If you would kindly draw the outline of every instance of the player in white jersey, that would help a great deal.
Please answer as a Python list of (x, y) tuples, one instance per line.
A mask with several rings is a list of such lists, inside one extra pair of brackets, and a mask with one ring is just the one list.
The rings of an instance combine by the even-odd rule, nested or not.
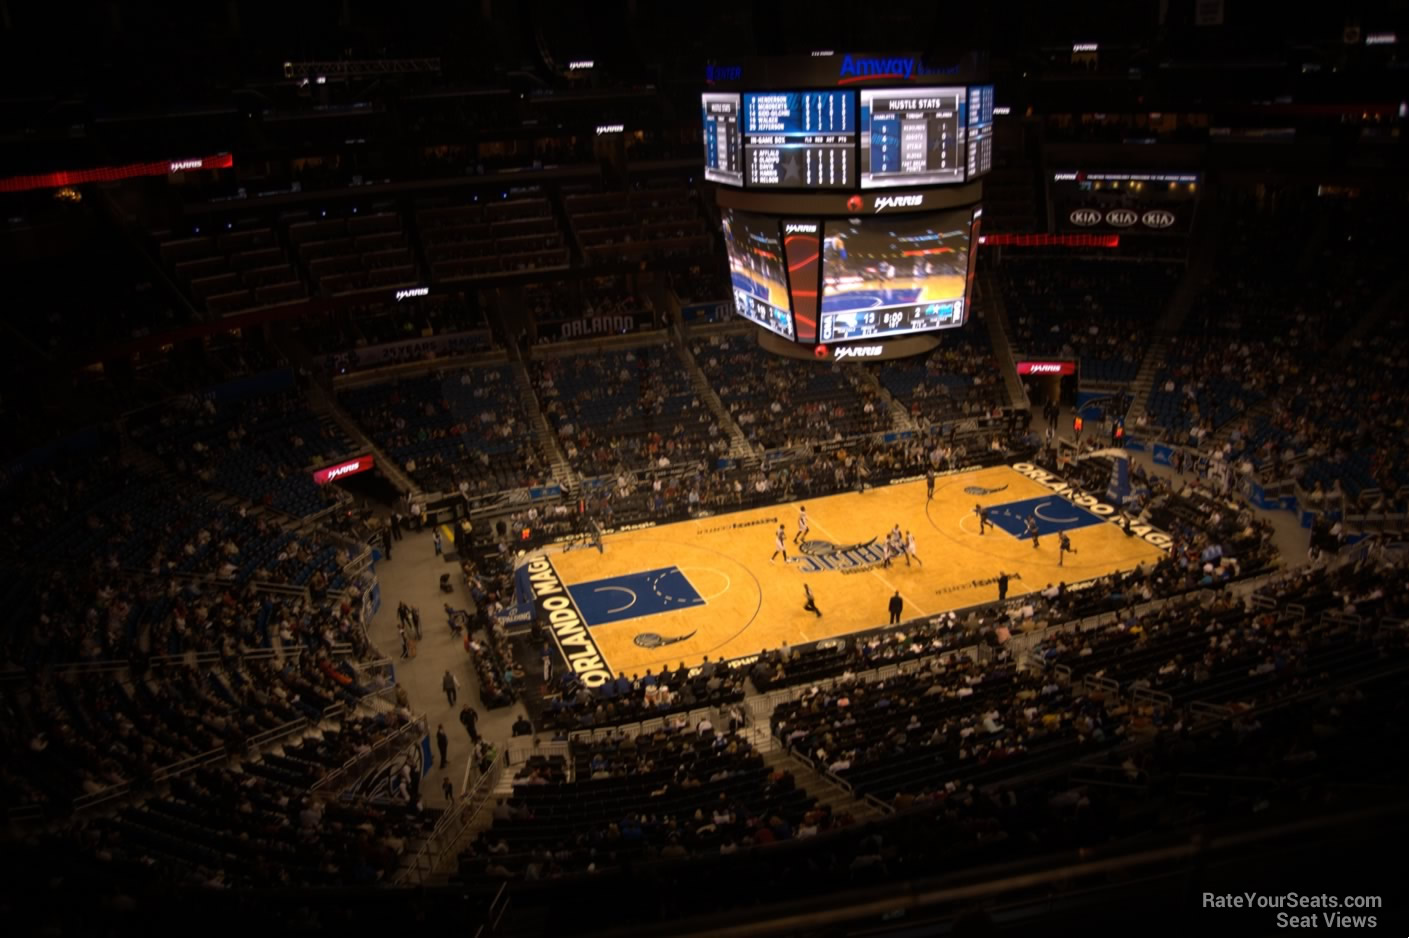
[(806, 511), (805, 506), (799, 506), (799, 512), (797, 524), (798, 529), (794, 539), (794, 543), (799, 543), (806, 540), (809, 529), (809, 523)]
[(770, 563), (774, 562), (779, 553), (781, 553), (785, 562), (787, 562), (785, 525), (780, 524), (775, 535), (775, 550), (772, 556), (770, 556)]
[(907, 531), (905, 548), (907, 557), (907, 565), (912, 557), (917, 563), (924, 564), (918, 556), (916, 549), (916, 543), (913, 532)]
[(894, 550), (891, 539), (887, 537), (882, 542), (883, 564), (883, 568), (889, 568), (891, 565), (891, 560)]

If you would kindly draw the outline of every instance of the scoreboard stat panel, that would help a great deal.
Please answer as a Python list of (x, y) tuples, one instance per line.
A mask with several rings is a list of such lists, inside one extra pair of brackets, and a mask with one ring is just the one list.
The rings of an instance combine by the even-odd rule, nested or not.
[(774, 92), (743, 95), (745, 185), (761, 187), (824, 188), (849, 188), (855, 186), (856, 111), (853, 91)]

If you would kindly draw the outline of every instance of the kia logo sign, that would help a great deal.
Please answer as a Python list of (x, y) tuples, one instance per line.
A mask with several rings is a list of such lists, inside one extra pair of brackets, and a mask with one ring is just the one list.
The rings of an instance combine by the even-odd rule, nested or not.
[(1144, 225), (1151, 228), (1160, 229), (1167, 228), (1173, 225), (1175, 221), (1175, 217), (1173, 213), (1163, 210), (1152, 210), (1144, 213), (1141, 220)]
[(315, 471), (312, 475), (313, 481), (318, 485), (324, 485), (345, 477), (371, 470), (374, 466), (373, 456), (365, 455)]
[(1092, 209), (1080, 209), (1072, 212), (1069, 217), (1071, 222), (1076, 225), (1086, 227), (1098, 224), (1102, 219), (1102, 215), (1100, 211)]
[(859, 195), (853, 195), (848, 198), (846, 205), (848, 211), (852, 213), (860, 213), (863, 207), (863, 198)]
[(825, 345), (818, 345), (814, 351), (814, 355), (819, 359), (824, 359), (828, 357), (829, 353), (829, 348)]
[(1108, 224), (1118, 227), (1127, 227), (1135, 224), (1139, 217), (1137, 212), (1127, 209), (1118, 209), (1110, 211), (1106, 214), (1105, 219)]

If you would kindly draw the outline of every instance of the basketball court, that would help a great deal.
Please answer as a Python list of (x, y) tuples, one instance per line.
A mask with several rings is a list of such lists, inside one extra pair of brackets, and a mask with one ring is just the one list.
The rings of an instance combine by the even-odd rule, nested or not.
[[(801, 549), (794, 543), (799, 507), (796, 503), (605, 535), (602, 550), (550, 548), (529, 566), (542, 572), (535, 585), (540, 599), (552, 590), (555, 635), (568, 658), (600, 658), (600, 671), (638, 673), (668, 665), (744, 657), (788, 643), (796, 646), (885, 625), (888, 601), (898, 589), (903, 599), (905, 620), (996, 599), (999, 572), (1010, 575), (1010, 598), (1060, 582), (1075, 583), (1158, 560), (1164, 551), (1139, 536), (1129, 536), (1111, 520), (1110, 508), (1088, 499), (1084, 508), (1011, 467), (994, 467), (941, 476), (928, 502), (924, 480), (805, 501), (811, 529)], [(881, 543), (894, 525), (914, 533), (919, 561), (907, 566), (903, 554), (884, 567)], [(779, 523), (785, 525), (788, 559), (770, 562)], [(1075, 551), (1058, 567), (1058, 532), (1066, 532)], [(811, 587), (822, 616), (804, 610), (804, 583)], [(981, 535), (975, 504), (988, 507), (991, 526)], [(1025, 534), (1028, 517), (1036, 520), (1039, 547)]]
[(771, 277), (766, 269), (750, 270), (736, 265), (731, 268), (731, 283), (734, 288), (745, 293), (774, 307), (785, 310), (789, 308), (789, 301), (786, 286), (778, 280)]

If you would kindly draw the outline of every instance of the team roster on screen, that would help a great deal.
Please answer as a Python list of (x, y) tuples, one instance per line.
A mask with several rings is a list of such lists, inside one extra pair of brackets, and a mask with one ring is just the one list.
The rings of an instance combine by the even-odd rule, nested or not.
[(798, 188), (855, 188), (856, 94), (850, 89), (801, 92), (746, 93), (742, 95), (744, 172), (747, 186)]
[(819, 318), (819, 341), (830, 342), (879, 337), (958, 326), (964, 323), (970, 246), (971, 216), (967, 210), (913, 216), (871, 217), (826, 222), (824, 230), (822, 257), (823, 292)]
[(864, 89), (860, 91), (861, 127), (861, 189), (954, 183), (965, 181), (965, 145), (967, 92), (965, 87), (878, 90)]

